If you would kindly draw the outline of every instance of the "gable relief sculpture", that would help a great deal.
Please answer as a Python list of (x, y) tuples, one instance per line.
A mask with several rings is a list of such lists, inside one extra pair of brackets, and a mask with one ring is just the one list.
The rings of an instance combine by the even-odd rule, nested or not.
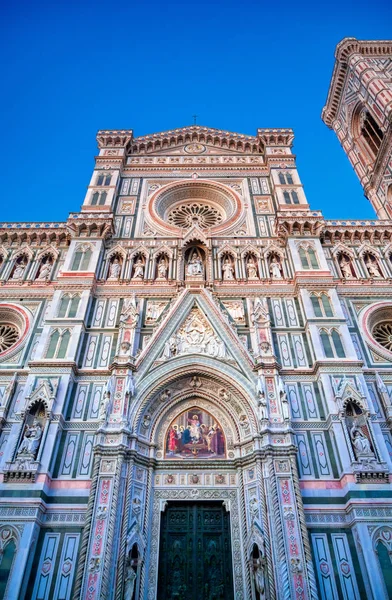
[(198, 308), (193, 308), (180, 329), (167, 340), (164, 350), (163, 357), (167, 359), (172, 357), (190, 353), (205, 354), (210, 356), (222, 358), (226, 357), (226, 348), (221, 339), (217, 336), (209, 323)]

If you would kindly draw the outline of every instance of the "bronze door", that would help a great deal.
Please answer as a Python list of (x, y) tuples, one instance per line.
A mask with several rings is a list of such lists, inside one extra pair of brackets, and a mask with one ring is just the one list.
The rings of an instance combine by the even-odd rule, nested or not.
[(230, 518), (221, 503), (215, 502), (185, 503), (170, 502), (162, 516), (157, 600), (233, 600), (233, 589), (230, 532)]

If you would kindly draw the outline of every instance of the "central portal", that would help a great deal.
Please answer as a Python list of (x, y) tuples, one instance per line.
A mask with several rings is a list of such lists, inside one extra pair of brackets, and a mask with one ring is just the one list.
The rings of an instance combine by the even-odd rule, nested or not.
[(233, 600), (233, 588), (229, 514), (220, 502), (201, 502), (197, 503), (187, 502), (169, 502), (166, 511), (162, 514), (159, 562), (158, 591), (157, 600)]

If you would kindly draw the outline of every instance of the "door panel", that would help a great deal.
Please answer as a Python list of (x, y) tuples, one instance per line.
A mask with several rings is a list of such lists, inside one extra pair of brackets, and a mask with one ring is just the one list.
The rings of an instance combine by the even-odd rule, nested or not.
[(171, 502), (162, 516), (160, 547), (160, 553), (157, 600), (233, 600), (233, 590), (229, 515), (220, 503), (181, 503)]

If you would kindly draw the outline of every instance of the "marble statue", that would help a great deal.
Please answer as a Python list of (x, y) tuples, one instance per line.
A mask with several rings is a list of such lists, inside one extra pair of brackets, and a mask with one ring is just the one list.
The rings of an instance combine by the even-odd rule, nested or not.
[(222, 266), (222, 270), (223, 280), (227, 281), (228, 280), (234, 280), (234, 268), (231, 261), (227, 258), (226, 258)]
[(48, 260), (47, 262), (42, 264), (37, 278), (39, 280), (48, 280), (52, 271), (53, 266)]
[(273, 257), (270, 264), (269, 270), (272, 278), (275, 279), (282, 279), (281, 265), (279, 261), (276, 256), (273, 256)]
[(102, 399), (99, 406), (99, 411), (98, 416), (99, 420), (106, 420), (110, 403), (110, 393), (106, 391), (103, 395)]
[(21, 443), (17, 452), (18, 456), (26, 454), (31, 455), (35, 458), (37, 454), (41, 441), (43, 431), (40, 423), (36, 418), (31, 426), (26, 425)]
[(266, 596), (265, 585), (265, 574), (264, 561), (259, 558), (254, 561), (253, 573), (256, 591), (258, 592), (260, 600), (265, 600)]
[(351, 267), (351, 262), (344, 256), (343, 255), (340, 259), (339, 264), (342, 274), (344, 278), (349, 279), (353, 277)]
[(250, 256), (247, 263), (246, 267), (247, 273), (247, 278), (250, 280), (255, 280), (259, 279), (258, 275), (257, 266), (252, 256)]
[(193, 252), (191, 259), (188, 263), (187, 268), (187, 275), (192, 277), (193, 276), (199, 276), (203, 274), (203, 266), (202, 262), (200, 258), (197, 254), (196, 252)]
[(18, 280), (22, 279), (27, 266), (28, 265), (22, 262), (21, 263), (17, 264), (12, 276), (13, 281), (14, 280)]
[(370, 441), (360, 428), (358, 424), (355, 422), (350, 432), (350, 436), (353, 446), (355, 455), (357, 459), (364, 458), (375, 458), (374, 452), (371, 449), (370, 445)]
[(375, 278), (382, 278), (382, 275), (376, 261), (372, 260), (369, 254), (365, 262), (366, 266), (370, 277)]
[(124, 590), (123, 600), (132, 600), (134, 592), (135, 585), (137, 577), (137, 575), (133, 567), (129, 563), (126, 568), (126, 572)]
[(166, 262), (164, 258), (161, 258), (158, 264), (158, 269), (157, 267), (158, 273), (158, 280), (166, 280), (167, 278), (167, 272), (168, 270)]
[(139, 257), (136, 262), (134, 266), (134, 272), (133, 279), (143, 279), (144, 275), (144, 264), (141, 258)]
[(121, 270), (121, 266), (120, 262), (118, 258), (115, 258), (111, 264), (110, 263), (109, 271), (109, 275), (108, 279), (110, 280), (117, 279), (120, 277)]

